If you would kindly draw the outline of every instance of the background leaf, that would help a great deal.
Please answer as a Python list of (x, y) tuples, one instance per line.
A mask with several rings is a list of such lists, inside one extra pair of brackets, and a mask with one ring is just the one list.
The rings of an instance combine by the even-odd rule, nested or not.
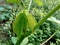
[(22, 41), (21, 45), (26, 45), (28, 42), (28, 37), (27, 37)]
[(14, 45), (15, 43), (16, 45), (17, 39), (17, 37), (11, 37), (11, 39)]
[(43, 2), (40, 0), (34, 0), (35, 3), (39, 6), (43, 6)]
[(15, 3), (19, 4), (20, 2), (20, 0), (5, 0), (9, 3)]

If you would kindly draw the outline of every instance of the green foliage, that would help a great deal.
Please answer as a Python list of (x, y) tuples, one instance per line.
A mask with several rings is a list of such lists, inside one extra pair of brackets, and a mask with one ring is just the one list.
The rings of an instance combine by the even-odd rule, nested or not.
[(11, 39), (14, 45), (15, 43), (16, 45), (17, 39), (17, 37), (11, 37)]
[(43, 2), (40, 0), (36, 0), (38, 1), (34, 0), (35, 3), (39, 6), (43, 6)]
[[(7, 45), (21, 45), (19, 44), (24, 45), (39, 45), (52, 35), (55, 31), (56, 33), (54, 37), (51, 37), (53, 38), (47, 42), (48, 43), (50, 43), (50, 45), (55, 45), (55, 44), (59, 45), (60, 41), (60, 35), (59, 37), (60, 33), (60, 30), (57, 34), (57, 31), (56, 31), (60, 25), (60, 21), (57, 19), (60, 19), (59, 15), (60, 11), (60, 10), (58, 10), (60, 6), (60, 3), (59, 6), (55, 7), (58, 3), (58, 0), (6, 0), (8, 4), (8, 5), (5, 5), (5, 2), (4, 5), (5, 6), (0, 7), (0, 30), (3, 30), (7, 32), (9, 39), (8, 38), (6, 39), (10, 41), (7, 41)], [(26, 12), (20, 13), (20, 11), (25, 10), (27, 9), (29, 10), (25, 13)], [(12, 23), (13, 25), (13, 30), (12, 27)], [(0, 37), (4, 36), (0, 34), (1, 36)], [(54, 40), (52, 43), (52, 39)], [(54, 9), (51, 11), (49, 10)], [(4, 42), (2, 45), (5, 44)], [(53, 15), (53, 17), (49, 17), (52, 16)], [(4, 39), (6, 37), (5, 35)], [(10, 4), (15, 4), (13, 5)], [(54, 15), (52, 14), (55, 13)], [(24, 38), (27, 37), (26, 39)], [(55, 43), (53, 42), (56, 41)], [(10, 5), (9, 7), (9, 3)], [(16, 19), (15, 17), (16, 15)], [(53, 8), (54, 7), (56, 8)], [(17, 14), (18, 13), (20, 14)], [(27, 13), (29, 14), (26, 14)]]
[[(23, 14), (18, 15), (17, 18), (15, 19), (15, 22), (13, 26), (13, 29), (15, 33), (17, 34), (17, 36), (20, 38), (19, 40), (21, 40), (22, 37), (21, 37), (21, 35), (24, 37), (24, 35), (22, 35), (23, 32), (23, 29), (24, 29), (24, 24), (26, 27), (27, 21), (26, 21), (28, 19), (29, 25), (31, 25), (30, 27), (32, 27), (31, 29), (35, 31), (38, 27), (44, 23), (44, 21), (46, 21), (48, 17), (49, 18), (50, 16), (52, 16), (53, 13), (55, 13), (60, 8), (60, 4), (57, 5), (54, 9), (51, 10), (43, 19), (40, 20), (35, 26), (34, 18), (31, 18), (32, 16), (28, 15), (29, 17), (28, 18), (23, 16), (27, 16)], [(18, 43), (19, 41), (17, 41), (16, 45), (19, 45), (19, 43)], [(29, 22), (30, 21), (33, 20), (33, 22)], [(51, 30), (48, 28), (48, 30)], [(26, 22), (24, 23), (24, 21)], [(32, 27), (32, 25), (34, 26)], [(23, 20), (26, 19), (26, 20)], [(49, 34), (46, 32), (49, 35)], [(22, 16), (20, 17), (20, 16)], [(34, 23), (32, 24), (32, 23)], [(17, 30), (19, 30), (17, 31)], [(19, 34), (19, 33), (21, 33)], [(32, 25), (31, 24), (32, 24)], [(33, 24), (34, 24), (34, 25)], [(17, 27), (18, 26), (18, 27)], [(21, 37), (21, 38), (20, 38)], [(24, 38), (23, 39), (24, 39)], [(37, 44), (36, 45), (37, 45)]]
[(9, 3), (14, 3), (12, 4), (16, 3), (14, 4), (20, 4), (20, 0), (5, 0)]
[(44, 23), (44, 21), (45, 21), (51, 16), (60, 8), (60, 4), (58, 4), (55, 8), (50, 11), (43, 19), (38, 22), (34, 28), (34, 30)]
[[(29, 42), (27, 43), (32, 43), (33, 45), (37, 44), (35, 45), (40, 45), (40, 43), (44, 41), (50, 36), (58, 29), (59, 25), (58, 24), (51, 21), (48, 21), (48, 20), (44, 22), (39, 28), (40, 29), (35, 29), (37, 30), (33, 33), (35, 34), (30, 35), (28, 39), (29, 39)], [(56, 35), (55, 37), (57, 37)], [(60, 38), (60, 37), (59, 36), (59, 38)]]
[(30, 26), (30, 28), (32, 32), (34, 27), (37, 23), (37, 22), (35, 18), (36, 17), (32, 17), (34, 16), (30, 14), (27, 15), (28, 23), (29, 28)]
[(51, 42), (50, 45), (57, 45), (55, 43)]
[(23, 30), (25, 30), (27, 25), (27, 18), (25, 14), (26, 13), (20, 13), (20, 11), (18, 15), (17, 13), (17, 15), (14, 22), (13, 26), (14, 34), (15, 32), (18, 37), (19, 39), (23, 33)]

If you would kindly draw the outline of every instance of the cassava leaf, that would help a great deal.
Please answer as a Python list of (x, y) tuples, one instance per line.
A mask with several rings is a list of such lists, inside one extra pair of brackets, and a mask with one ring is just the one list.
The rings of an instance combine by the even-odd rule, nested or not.
[(40, 0), (34, 0), (35, 3), (39, 6), (43, 6), (43, 2)]
[(20, 37), (23, 33), (23, 28), (24, 30), (27, 25), (27, 18), (25, 14), (26, 13), (20, 13), (18, 14), (17, 15), (13, 24), (13, 28), (14, 34), (15, 32), (17, 36)]

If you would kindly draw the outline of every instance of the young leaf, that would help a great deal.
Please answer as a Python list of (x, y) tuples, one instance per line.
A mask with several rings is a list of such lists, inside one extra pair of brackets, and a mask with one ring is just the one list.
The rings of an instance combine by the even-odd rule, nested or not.
[(34, 0), (35, 3), (39, 6), (43, 6), (43, 2), (40, 0)]
[(33, 15), (29, 14), (27, 16), (29, 26), (32, 31), (33, 31), (33, 29), (37, 22), (35, 18), (34, 19)]
[(16, 34), (20, 39), (20, 37), (23, 33), (23, 29), (27, 26), (27, 18), (25, 14), (26, 13), (21, 13), (17, 14), (17, 15), (13, 24), (13, 30), (15, 34), (16, 32)]

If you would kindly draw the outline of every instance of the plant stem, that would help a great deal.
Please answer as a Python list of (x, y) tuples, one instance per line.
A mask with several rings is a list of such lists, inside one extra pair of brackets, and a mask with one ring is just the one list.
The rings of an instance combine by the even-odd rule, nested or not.
[(50, 11), (46, 16), (35, 25), (34, 30), (38, 28), (38, 27), (44, 23), (44, 21), (45, 21), (51, 16), (60, 8), (60, 4), (58, 4), (55, 8)]
[(29, 12), (31, 7), (32, 1), (33, 0), (30, 0), (30, 2), (28, 8), (28, 12)]

